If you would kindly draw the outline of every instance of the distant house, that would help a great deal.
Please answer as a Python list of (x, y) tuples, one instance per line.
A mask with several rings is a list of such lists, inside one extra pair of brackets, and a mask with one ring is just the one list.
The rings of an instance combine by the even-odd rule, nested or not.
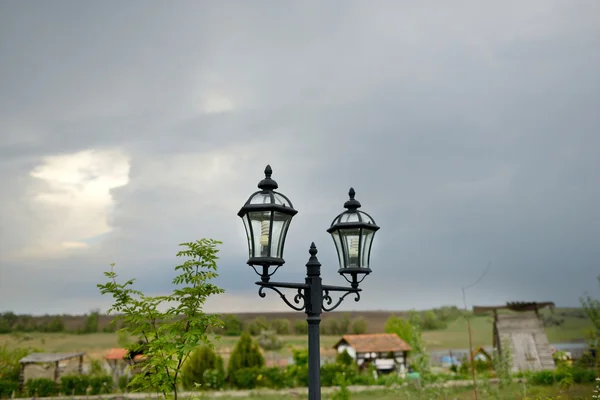
[(334, 346), (338, 353), (346, 351), (357, 363), (358, 367), (364, 367), (369, 364), (373, 364), (379, 372), (387, 373), (395, 370), (398, 365), (401, 371), (407, 368), (407, 362), (408, 354), (412, 349), (409, 345), (395, 334), (361, 334), (359, 335), (344, 335)]
[(105, 354), (104, 358), (110, 368), (112, 372), (113, 377), (116, 381), (120, 376), (127, 374), (127, 368), (131, 363), (128, 357), (128, 350), (124, 348), (112, 348)]
[(479, 360), (480, 361), (487, 362), (491, 362), (492, 361), (492, 357), (484, 348), (480, 346), (473, 350), (471, 356), (475, 361)]

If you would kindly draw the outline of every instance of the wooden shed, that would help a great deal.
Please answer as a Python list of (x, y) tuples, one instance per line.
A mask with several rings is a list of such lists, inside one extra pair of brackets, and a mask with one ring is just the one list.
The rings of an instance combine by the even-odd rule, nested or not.
[[(509, 343), (512, 357), (512, 372), (531, 370), (551, 370), (555, 368), (555, 364), (550, 345), (539, 314), (539, 310), (545, 307), (555, 308), (553, 302), (512, 302), (502, 306), (473, 306), (474, 314), (489, 312), (493, 312), (493, 346), (501, 355), (504, 343)], [(505, 310), (510, 311), (499, 313), (499, 310)]]
[(45, 370), (52, 370), (52, 376), (46, 376), (49, 378), (58, 381), (60, 377), (61, 369), (61, 362), (62, 362), (78, 358), (77, 372), (81, 374), (83, 367), (83, 358), (86, 353), (81, 352), (77, 353), (32, 353), (21, 359), (19, 361), (21, 365), (20, 376), (20, 382), (21, 388), (27, 379), (25, 372), (27, 367), (31, 365), (36, 365), (40, 366)]

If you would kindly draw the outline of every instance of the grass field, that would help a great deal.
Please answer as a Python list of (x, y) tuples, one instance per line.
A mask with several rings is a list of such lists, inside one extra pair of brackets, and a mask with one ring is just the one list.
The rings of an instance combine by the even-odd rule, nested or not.
[[(28, 347), (35, 348), (48, 352), (69, 352), (84, 351), (92, 358), (100, 358), (108, 348), (119, 347), (117, 334), (111, 333), (77, 334), (56, 333), (0, 334), (0, 345), (6, 344), (10, 347)], [(446, 329), (424, 332), (423, 337), (428, 350), (463, 349), (468, 347), (468, 334), (466, 318), (459, 318), (449, 324)], [(584, 319), (567, 317), (561, 326), (546, 328), (550, 343), (576, 341), (583, 339), (585, 329), (589, 326), (589, 322)], [(487, 316), (477, 316), (471, 318), (473, 341), (473, 346), (492, 346), (492, 318)], [(286, 345), (278, 352), (280, 356), (291, 356), (288, 346), (299, 347), (307, 347), (307, 337), (303, 335), (280, 336)], [(222, 336), (215, 344), (227, 359), (227, 353), (234, 347), (239, 337)], [(332, 347), (341, 336), (322, 335), (321, 340), (322, 351), (325, 356), (332, 351)], [(383, 319), (378, 313), (377, 319)], [(382, 328), (379, 332), (383, 332)]]
[[(555, 387), (524, 386), (516, 383), (502, 390), (495, 386), (482, 385), (478, 388), (478, 399), (501, 399), (505, 400), (528, 399), (592, 399), (595, 388), (593, 384), (585, 385), (575, 385), (566, 390)], [(369, 400), (373, 399), (384, 400), (401, 400), (440, 399), (469, 400), (474, 398), (474, 393), (472, 387), (451, 388), (428, 388), (423, 391), (406, 387), (391, 389), (380, 389), (364, 390), (352, 393), (350, 399), (355, 400)], [(240, 391), (235, 396), (220, 392), (218, 396), (208, 393), (204, 397), (199, 393), (198, 397), (192, 399), (212, 398), (217, 397), (222, 400), (245, 399), (279, 400), (300, 399), (307, 399), (306, 390), (295, 390), (276, 393), (261, 391), (252, 391), (244, 397)], [(337, 388), (322, 388), (322, 396), (324, 400), (334, 399)]]

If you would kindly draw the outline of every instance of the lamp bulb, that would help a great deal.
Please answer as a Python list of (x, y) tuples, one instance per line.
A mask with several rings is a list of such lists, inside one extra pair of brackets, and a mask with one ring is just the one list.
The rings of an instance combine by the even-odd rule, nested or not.
[(268, 220), (265, 220), (261, 221), (261, 229), (260, 244), (265, 247), (268, 246), (269, 242), (269, 237), (270, 221)]

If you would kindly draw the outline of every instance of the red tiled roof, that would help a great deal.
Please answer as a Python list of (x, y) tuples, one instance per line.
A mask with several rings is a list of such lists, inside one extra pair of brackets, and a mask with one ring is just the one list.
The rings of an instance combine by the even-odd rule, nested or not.
[(265, 364), (266, 364), (267, 367), (285, 367), (289, 364), (288, 363), (286, 359), (280, 359), (278, 360), (266, 360)]
[(358, 335), (345, 335), (334, 345), (334, 349), (344, 342), (351, 346), (358, 352), (388, 352), (409, 351), (413, 349), (408, 344), (395, 334), (362, 334)]
[(104, 357), (107, 360), (120, 360), (124, 359), (127, 354), (128, 350), (123, 348), (111, 348)]

